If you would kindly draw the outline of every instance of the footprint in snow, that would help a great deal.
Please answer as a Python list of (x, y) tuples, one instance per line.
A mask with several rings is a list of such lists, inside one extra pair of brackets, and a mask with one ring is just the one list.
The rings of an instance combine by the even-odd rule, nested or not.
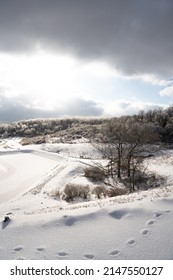
[(154, 217), (157, 218), (159, 218), (163, 215), (160, 213), (154, 213)]
[(120, 251), (119, 250), (115, 250), (111, 252), (110, 251), (110, 255), (113, 257), (115, 257), (119, 255), (120, 253)]
[(136, 243), (137, 242), (133, 239), (129, 239), (129, 241), (128, 239), (126, 243), (129, 245), (135, 245)]
[(46, 249), (43, 247), (38, 247), (36, 250), (40, 252), (44, 251)]
[(86, 254), (85, 256), (84, 254), (85, 259), (91, 259), (89, 260), (94, 259), (94, 255), (90, 254)]
[(76, 219), (75, 218), (71, 216), (66, 216), (66, 214), (64, 217), (65, 221), (65, 225), (71, 227), (69, 226), (73, 226), (73, 225), (76, 221)]
[(4, 229), (10, 224), (11, 220), (9, 217), (10, 216), (5, 216), (3, 221), (2, 222), (2, 229)]
[(149, 220), (149, 222), (148, 220), (146, 224), (150, 226), (154, 224), (156, 222), (152, 220)]
[(9, 212), (5, 215), (9, 216), (7, 215), (12, 215), (12, 212)]
[(56, 254), (60, 257), (65, 257), (69, 255), (65, 252), (60, 252)]
[(115, 210), (117, 211), (110, 212), (109, 215), (113, 218), (119, 220), (120, 220), (125, 217), (123, 216), (126, 216), (127, 212), (123, 210)]
[(143, 236), (147, 236), (149, 234), (149, 230), (145, 229), (144, 228), (141, 232), (141, 233)]
[(23, 247), (21, 246), (19, 246), (14, 249), (15, 252), (19, 252), (19, 251), (23, 250)]

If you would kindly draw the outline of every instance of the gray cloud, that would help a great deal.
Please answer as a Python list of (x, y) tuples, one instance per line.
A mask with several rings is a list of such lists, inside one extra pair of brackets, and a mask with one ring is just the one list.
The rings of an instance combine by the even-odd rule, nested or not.
[(65, 52), (69, 52), (83, 59), (101, 59), (106, 60), (122, 71), (128, 74), (132, 74), (152, 73), (165, 78), (170, 78), (173, 73), (173, 58), (172, 54), (173, 50), (173, 0), (94, 0), (90, 1), (82, 0), (32, 0), (28, 1), (18, 0), (0, 0), (0, 47), (1, 51), (26, 51), (34, 49), (39, 44), (44, 47)]
[(21, 120), (25, 119), (42, 118), (48, 118), (68, 116), (70, 117), (85, 116), (99, 116), (103, 114), (103, 109), (98, 106), (94, 101), (77, 98), (72, 99), (69, 103), (62, 104), (62, 106), (58, 107), (54, 110), (44, 110), (32, 107), (32, 104), (28, 105), (28, 101), (26, 107), (25, 103), (25, 99), (20, 97), (16, 98), (12, 97), (7, 97), (0, 94), (0, 122), (3, 123), (7, 123)]
[(103, 114), (103, 108), (101, 107), (95, 102), (91, 100), (87, 100), (80, 98), (74, 98), (69, 101), (70, 102), (65, 102), (65, 103), (61, 109), (60, 108), (58, 109), (57, 107), (57, 111), (62, 115), (81, 116), (99, 116)]

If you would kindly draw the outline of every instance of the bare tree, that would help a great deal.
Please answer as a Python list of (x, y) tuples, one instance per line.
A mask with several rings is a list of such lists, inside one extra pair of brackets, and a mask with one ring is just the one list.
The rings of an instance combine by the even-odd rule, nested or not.
[(113, 170), (116, 166), (117, 173), (117, 177), (119, 178), (121, 177), (122, 163), (125, 149), (125, 145), (129, 128), (127, 124), (126, 119), (121, 118), (121, 122), (119, 119), (112, 120), (111, 119), (109, 123), (103, 127), (103, 139), (106, 144), (106, 151), (108, 156), (110, 168), (111, 175), (113, 175)]
[(141, 160), (145, 158), (145, 156), (153, 151), (153, 145), (150, 144), (158, 140), (158, 136), (154, 129), (151, 125), (147, 124), (135, 123), (130, 123), (129, 129), (128, 132), (125, 147), (126, 145), (126, 156), (125, 158), (127, 166), (127, 175), (129, 178), (131, 174), (131, 170), (133, 170), (132, 165), (134, 165), (134, 161), (136, 162), (140, 162)]
[(108, 159), (108, 173), (111, 177), (115, 176), (119, 178), (129, 178), (128, 181), (132, 183), (130, 183), (131, 189), (134, 190), (135, 181), (137, 172), (142, 166), (143, 161), (146, 156), (151, 153), (153, 148), (151, 144), (157, 140), (157, 134), (152, 126), (148, 124), (131, 121), (133, 120), (129, 118), (125, 117), (124, 118), (114, 119), (110, 120), (107, 125), (103, 126), (102, 134), (102, 138), (101, 140), (103, 143), (99, 145), (104, 157)]

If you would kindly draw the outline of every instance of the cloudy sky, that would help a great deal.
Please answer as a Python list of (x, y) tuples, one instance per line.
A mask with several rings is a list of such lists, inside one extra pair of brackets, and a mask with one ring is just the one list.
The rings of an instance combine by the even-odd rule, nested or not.
[(41, 117), (86, 116), (113, 116), (136, 113), (141, 109), (147, 110), (156, 106), (166, 107), (173, 103), (173, 0), (52, 0), (0, 0), (0, 122), (10, 122), (22, 119)]

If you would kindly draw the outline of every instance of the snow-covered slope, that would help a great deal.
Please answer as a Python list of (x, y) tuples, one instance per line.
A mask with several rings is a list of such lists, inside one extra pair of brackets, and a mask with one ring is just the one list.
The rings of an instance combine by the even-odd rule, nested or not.
[[(54, 190), (63, 188), (68, 182), (86, 184), (83, 174), (83, 168), (92, 163), (93, 157), (86, 159), (84, 154), (80, 156), (80, 151), (94, 155), (94, 150), (87, 144), (84, 151), (83, 144), (75, 146), (62, 146), (58, 153), (52, 153), (52, 148), (56, 149), (61, 147), (47, 145), (21, 147), (18, 140), (18, 139), (1, 141), (0, 156), (0, 217), (1, 221), (0, 238), (0, 259), (173, 259), (173, 254), (172, 250), (173, 244), (172, 238), (173, 234), (173, 171), (172, 167), (173, 155), (172, 151), (161, 152), (158, 157), (149, 159), (149, 169), (168, 176), (168, 185), (161, 188), (107, 199), (69, 204), (67, 202), (55, 199), (51, 195)], [(10, 218), (4, 223), (5, 215)], [(95, 154), (95, 158), (99, 158), (99, 154)]]

